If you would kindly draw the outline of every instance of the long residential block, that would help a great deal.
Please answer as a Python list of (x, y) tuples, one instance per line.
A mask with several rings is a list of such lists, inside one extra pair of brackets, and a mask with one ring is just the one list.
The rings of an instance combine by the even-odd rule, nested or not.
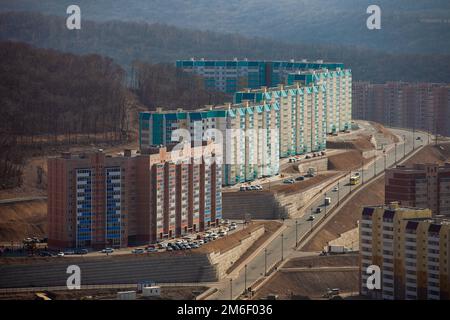
[(134, 154), (129, 150), (125, 150), (124, 155), (111, 157), (100, 151), (75, 156), (68, 153), (58, 157), (48, 159), (48, 243), (51, 248), (80, 248), (125, 247), (132, 244), (140, 244), (153, 243), (159, 240), (204, 230), (216, 225), (222, 216), (222, 199), (221, 188), (222, 170), (220, 165), (213, 161), (206, 162), (203, 156), (209, 153), (207, 145), (193, 148), (184, 144), (182, 149), (169, 151), (170, 147), (156, 147), (143, 149), (140, 154)]

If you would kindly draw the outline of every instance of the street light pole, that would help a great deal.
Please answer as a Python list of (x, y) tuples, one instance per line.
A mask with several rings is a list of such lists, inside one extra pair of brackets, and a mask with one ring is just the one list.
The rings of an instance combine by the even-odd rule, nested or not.
[(337, 205), (338, 207), (340, 203), (340, 182), (338, 179), (338, 186), (337, 184), (338, 190), (337, 189), (338, 194), (338, 198)]
[(245, 266), (244, 282), (244, 293), (248, 292), (247, 291), (247, 263)]
[(264, 249), (265, 254), (265, 258), (264, 260), (265, 262), (264, 267), (265, 265), (264, 270), (264, 275), (267, 276), (267, 248)]
[(230, 300), (233, 300), (232, 287), (232, 279), (230, 279)]
[(285, 260), (284, 259), (284, 251), (283, 253), (284, 245), (284, 235), (282, 232), (281, 237), (281, 261)]
[(326, 197), (327, 199), (327, 194), (325, 191), (324, 198), (325, 198), (324, 203), (324, 210), (325, 208), (324, 213), (325, 217), (327, 214), (327, 202)]
[(395, 162), (393, 163), (397, 164), (397, 143), (395, 143)]
[(298, 220), (296, 220), (296, 236), (295, 240), (296, 239), (295, 243), (296, 243), (295, 247), (297, 248), (298, 244)]
[(350, 170), (350, 175), (349, 188), (350, 188), (349, 192), (351, 195), (352, 190), (351, 177), (352, 177), (351, 172)]
[(406, 157), (406, 137), (407, 136), (403, 135), (404, 141), (403, 146), (404, 144), (404, 157)]
[(375, 156), (374, 165), (374, 177), (375, 177), (377, 173), (376, 170), (377, 156)]
[(364, 184), (364, 160), (362, 160), (361, 177), (362, 175), (362, 184)]

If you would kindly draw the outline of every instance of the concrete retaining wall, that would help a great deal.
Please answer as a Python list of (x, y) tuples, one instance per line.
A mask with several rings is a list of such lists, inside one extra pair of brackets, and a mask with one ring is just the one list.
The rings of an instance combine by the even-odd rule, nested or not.
[(250, 214), (251, 219), (276, 219), (287, 218), (297, 214), (304, 205), (306, 201), (312, 198), (332, 182), (328, 180), (316, 186), (300, 192), (287, 193), (277, 192), (271, 192), (267, 190), (247, 192), (223, 192), (223, 217), (226, 219), (244, 219), (245, 215)]
[(326, 171), (328, 168), (328, 158), (324, 157), (319, 159), (300, 163), (298, 166), (298, 170), (300, 174), (305, 174), (307, 173), (309, 168), (314, 168), (315, 172)]
[(162, 256), (152, 256), (106, 257), (101, 259), (93, 258), (54, 258), (47, 262), (36, 262), (28, 264), (0, 265), (0, 288), (17, 287), (48, 286), (65, 286), (69, 276), (66, 272), (68, 265), (78, 265), (81, 270), (81, 285), (87, 285), (137, 283), (144, 280), (150, 280), (161, 283), (168, 282), (213, 282), (218, 280), (217, 270), (211, 264), (206, 254), (169, 254)]
[(265, 233), (265, 229), (263, 226), (252, 232), (247, 238), (243, 239), (239, 245), (229, 250), (222, 253), (221, 252), (215, 253), (211, 253), (209, 256), (212, 265), (216, 268), (219, 279), (220, 279), (226, 276), (226, 271), (253, 245), (255, 241), (261, 237)]
[(236, 262), (243, 253), (260, 237), (264, 234), (266, 228), (262, 226), (250, 234), (238, 245), (224, 252), (201, 254), (179, 252), (172, 254), (141, 256), (114, 256), (95, 258), (74, 257), (70, 258), (52, 258), (45, 261), (34, 261), (27, 264), (20, 263), (4, 265), (0, 265), (0, 288), (42, 287), (59, 286), (65, 286), (69, 274), (66, 273), (68, 266), (73, 265), (79, 266), (81, 270), (81, 285), (97, 285), (133, 283), (138, 283), (142, 281), (154, 281), (158, 283), (176, 283), (215, 282), (225, 275), (232, 262)]

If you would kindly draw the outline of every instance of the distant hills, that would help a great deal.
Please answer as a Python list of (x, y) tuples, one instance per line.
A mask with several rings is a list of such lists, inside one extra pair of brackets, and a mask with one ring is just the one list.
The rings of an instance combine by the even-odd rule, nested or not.
[(152, 24), (116, 21), (98, 22), (83, 20), (82, 30), (68, 30), (65, 25), (65, 18), (32, 13), (0, 13), (0, 40), (8, 40), (25, 42), (38, 47), (51, 48), (71, 53), (82, 54), (94, 53), (110, 57), (123, 66), (130, 74), (132, 62), (136, 60), (153, 63), (164, 62), (173, 63), (177, 59), (184, 59), (192, 57), (219, 58), (231, 59), (235, 57), (254, 59), (322, 59), (330, 61), (342, 61), (353, 70), (354, 80), (369, 80), (373, 82), (382, 82), (392, 80), (444, 82), (450, 82), (450, 55), (395, 54), (358, 47), (348, 47), (329, 45), (293, 44), (259, 38), (249, 38), (234, 34), (223, 34), (206, 31), (188, 30), (162, 24)]
[[(96, 21), (122, 20), (127, 21), (153, 23), (162, 23), (190, 29), (208, 30), (224, 33), (237, 33), (250, 37), (256, 36), (298, 44), (350, 45), (400, 53), (450, 53), (450, 1), (446, 0), (282, 0), (134, 0), (121, 1), (100, 0), (76, 0), (81, 9), (83, 18)], [(65, 16), (67, 6), (75, 3), (71, 0), (0, 0), (0, 10), (23, 10), (55, 15)], [(378, 31), (369, 31), (366, 27), (367, 7), (373, 4), (380, 5), (382, 14), (382, 29)]]

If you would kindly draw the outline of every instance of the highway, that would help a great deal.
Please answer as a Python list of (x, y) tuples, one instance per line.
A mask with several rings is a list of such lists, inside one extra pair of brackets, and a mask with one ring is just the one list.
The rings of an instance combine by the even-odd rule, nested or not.
[[(249, 262), (246, 267), (242, 268), (237, 275), (232, 278), (228, 277), (220, 282), (217, 292), (209, 297), (209, 299), (225, 300), (238, 298), (244, 291), (244, 288), (248, 287), (266, 273), (264, 272), (296, 251), (296, 242), (309, 232), (312, 227), (320, 223), (319, 219), (320, 215), (325, 215), (357, 186), (349, 186), (349, 176), (357, 172), (355, 171), (348, 173), (345, 177), (341, 178), (338, 183), (332, 186), (316, 199), (312, 199), (312, 204), (306, 207), (306, 213), (301, 217), (293, 219), (288, 219), (284, 221), (286, 228), (281, 235), (272, 241)], [(390, 167), (407, 155), (424, 144), (428, 143), (428, 134), (421, 132), (415, 132), (397, 129), (389, 129), (402, 139), (399, 143), (385, 146), (385, 152), (381, 151), (379, 156), (369, 164), (365, 165), (363, 170), (359, 170), (362, 185), (378, 174), (382, 173), (385, 169)], [(322, 208), (322, 212), (314, 215), (316, 218), (312, 221), (307, 221), (311, 212), (314, 212), (318, 207)], [(328, 206), (323, 205), (325, 197), (331, 197), (331, 204)], [(361, 125), (367, 129), (371, 130), (368, 123), (361, 122)], [(332, 189), (338, 185), (338, 191), (333, 192)], [(419, 136), (421, 140), (416, 140)]]

